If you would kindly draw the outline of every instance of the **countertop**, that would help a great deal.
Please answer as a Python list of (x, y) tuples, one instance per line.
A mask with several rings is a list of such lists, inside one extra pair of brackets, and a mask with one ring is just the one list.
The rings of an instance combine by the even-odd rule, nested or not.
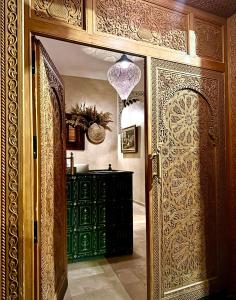
[(133, 173), (132, 171), (116, 170), (108, 170), (103, 169), (101, 170), (90, 170), (86, 172), (79, 172), (72, 175), (71, 174), (67, 174), (67, 176), (85, 175), (108, 175), (120, 173)]

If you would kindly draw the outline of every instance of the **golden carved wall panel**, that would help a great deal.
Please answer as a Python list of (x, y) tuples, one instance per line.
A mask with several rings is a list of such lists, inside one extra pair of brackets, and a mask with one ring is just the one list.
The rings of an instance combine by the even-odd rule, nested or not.
[[(179, 288), (190, 285), (196, 282), (202, 281), (210, 277), (216, 276), (217, 264), (216, 251), (212, 249), (217, 249), (215, 232), (216, 234), (215, 226), (216, 222), (214, 213), (216, 201), (214, 192), (215, 182), (214, 151), (213, 142), (209, 133), (212, 118), (209, 105), (199, 94), (188, 89), (177, 92), (168, 102), (163, 105), (163, 129), (167, 130), (165, 142), (161, 143), (161, 139), (159, 139), (162, 151), (162, 166), (163, 170), (162, 199), (163, 238), (162, 243), (162, 266), (163, 290), (167, 292)], [(206, 255), (208, 250), (211, 255)], [(211, 174), (206, 170), (211, 170)], [(210, 224), (205, 224), (210, 220)], [(208, 248), (206, 244), (207, 239)]]
[(109, 34), (134, 40), (146, 42), (151, 44), (186, 52), (188, 48), (187, 42), (188, 38), (188, 17), (186, 14), (175, 11), (156, 5), (147, 2), (142, 0), (95, 0), (96, 30), (98, 32)]
[[(225, 172), (224, 115), (224, 83), (223, 76), (217, 73), (153, 59), (152, 64), (153, 95), (152, 114), (153, 119), (152, 128), (152, 153), (160, 153), (161, 161), (161, 175), (159, 179), (154, 175), (153, 180), (153, 198), (154, 232), (159, 232), (154, 237), (154, 299), (199, 299), (209, 294), (209, 290), (216, 291), (221, 288), (224, 271), (224, 264), (222, 257), (224, 244), (223, 237), (224, 224), (222, 224), (225, 182), (220, 181)], [(157, 161), (153, 159), (153, 172), (155, 174)]]
[[(41, 142), (40, 146), (41, 150), (41, 181), (42, 179), (41, 188), (41, 217), (40, 215), (41, 231), (40, 233), (41, 237), (40, 241), (41, 251), (41, 262), (40, 271), (41, 281), (40, 294), (42, 295), (42, 299), (54, 299), (55, 295), (55, 276), (54, 253), (54, 242), (53, 234), (54, 226), (53, 222), (54, 216), (54, 204), (53, 200), (54, 192), (54, 182), (53, 178), (54, 174), (53, 155), (53, 143), (54, 139), (53, 134), (53, 107), (51, 102), (50, 89), (47, 74), (45, 69), (43, 55), (40, 58), (40, 83), (39, 87), (40, 91), (40, 98), (45, 100), (40, 102), (41, 120), (41, 137), (40, 135)], [(46, 184), (50, 182), (50, 187)], [(47, 124), (45, 127), (45, 120)]]
[(204, 21), (200, 19), (195, 18), (194, 21), (194, 29), (196, 36), (196, 53), (198, 56), (208, 58), (213, 60), (222, 61), (223, 59), (223, 40), (222, 33), (223, 35), (222, 26), (218, 25)]
[(53, 299), (57, 296), (57, 291), (61, 288), (62, 280), (66, 279), (66, 248), (65, 243), (66, 239), (65, 230), (66, 227), (65, 220), (66, 209), (65, 204), (65, 183), (62, 179), (65, 174), (65, 145), (64, 128), (65, 124), (64, 115), (64, 89), (63, 84), (48, 55), (40, 43), (36, 42), (39, 44), (38, 77), (38, 84), (40, 112), (40, 186), (40, 243), (40, 289), (41, 300)]
[(230, 122), (229, 135), (230, 143), (230, 147), (229, 151), (230, 155), (229, 163), (230, 169), (230, 193), (231, 191), (230, 199), (230, 203), (229, 207), (231, 231), (230, 237), (231, 247), (231, 274), (231, 281), (234, 294), (236, 293), (236, 276), (235, 272), (236, 264), (236, 241), (235, 237), (236, 227), (235, 217), (236, 211), (235, 197), (236, 193), (236, 132), (235, 128), (236, 124), (236, 15), (235, 15), (229, 19), (228, 26), (228, 33), (229, 41), (228, 39), (229, 59), (229, 102)]
[(1, 132), (1, 138), (0, 142), (1, 150), (1, 182), (0, 186), (1, 192), (1, 201), (0, 205), (1, 211), (1, 218), (0, 222), (1, 232), (0, 258), (1, 258), (0, 298), (4, 300), (7, 299), (17, 299), (19, 296), (19, 288), (21, 283), (20, 278), (20, 270), (19, 258), (22, 254), (20, 251), (21, 240), (19, 239), (22, 224), (19, 224), (19, 163), (19, 126), (20, 122), (19, 111), (19, 105), (21, 94), (19, 87), (19, 79), (21, 67), (21, 59), (18, 52), (19, 42), (21, 39), (21, 31), (19, 27), (20, 21), (20, 14), (18, 9), (16, 0), (0, 0), (1, 48), (1, 90), (1, 99), (0, 112), (1, 124), (0, 128)]
[(84, 20), (84, 12), (83, 14), (84, 7), (83, 0), (33, 0), (31, 5), (32, 9), (32, 16), (40, 19), (43, 21), (47, 21), (55, 23), (59, 22), (65, 25), (68, 24), (76, 28), (83, 28)]

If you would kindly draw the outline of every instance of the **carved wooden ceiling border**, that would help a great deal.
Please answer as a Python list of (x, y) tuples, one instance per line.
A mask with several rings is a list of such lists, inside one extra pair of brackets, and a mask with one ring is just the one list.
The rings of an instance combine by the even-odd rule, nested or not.
[(202, 10), (219, 16), (226, 17), (226, 18), (233, 15), (236, 11), (236, 2), (233, 0), (176, 0), (176, 1)]
[[(206, 99), (211, 108), (212, 118), (211, 122), (212, 126), (211, 130), (219, 150), (219, 160), (220, 166), (217, 172), (225, 175), (225, 162), (224, 117), (224, 78), (223, 74), (216, 72), (171, 62), (156, 59), (152, 59), (152, 97), (153, 101), (152, 106), (152, 153), (158, 153), (158, 129), (163, 126), (160, 123), (160, 117), (157, 112), (159, 103), (161, 97), (169, 99), (178, 91), (187, 89), (195, 91), (201, 95)], [(153, 250), (153, 264), (154, 284), (153, 289), (154, 299), (171, 299), (180, 300), (189, 299), (193, 300), (202, 298), (208, 294), (209, 288), (206, 283), (176, 291), (175, 295), (163, 296), (160, 286), (161, 279), (160, 268), (160, 239), (161, 221), (159, 205), (159, 190), (158, 177), (153, 177), (153, 205), (152, 209), (153, 213), (153, 232), (155, 232)], [(221, 200), (225, 193), (225, 184), (222, 184), (218, 191)], [(216, 202), (218, 212), (222, 211), (223, 201)], [(219, 236), (224, 236), (223, 228), (217, 228)], [(157, 172), (155, 164), (152, 172)], [(217, 124), (221, 126), (216, 128)], [(161, 135), (166, 133), (160, 132)], [(226, 177), (222, 175), (222, 179)], [(219, 264), (223, 263), (219, 261)]]

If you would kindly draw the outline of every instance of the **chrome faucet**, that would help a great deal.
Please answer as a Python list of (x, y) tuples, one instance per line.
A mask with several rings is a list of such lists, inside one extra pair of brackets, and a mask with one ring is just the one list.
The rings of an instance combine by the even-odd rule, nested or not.
[(74, 175), (74, 159), (72, 151), (71, 154), (68, 158), (67, 156), (66, 159), (67, 161), (69, 158), (70, 162), (71, 175)]

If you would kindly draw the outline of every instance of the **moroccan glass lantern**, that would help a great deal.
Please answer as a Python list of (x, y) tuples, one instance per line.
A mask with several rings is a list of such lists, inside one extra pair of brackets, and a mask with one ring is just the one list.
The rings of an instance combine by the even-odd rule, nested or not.
[(122, 100), (125, 101), (127, 100), (130, 94), (133, 89), (139, 82), (141, 78), (141, 71), (139, 67), (130, 60), (127, 56), (128, 55), (123, 54), (119, 60), (112, 66), (110, 67), (108, 71), (107, 76), (109, 82), (115, 89)]

